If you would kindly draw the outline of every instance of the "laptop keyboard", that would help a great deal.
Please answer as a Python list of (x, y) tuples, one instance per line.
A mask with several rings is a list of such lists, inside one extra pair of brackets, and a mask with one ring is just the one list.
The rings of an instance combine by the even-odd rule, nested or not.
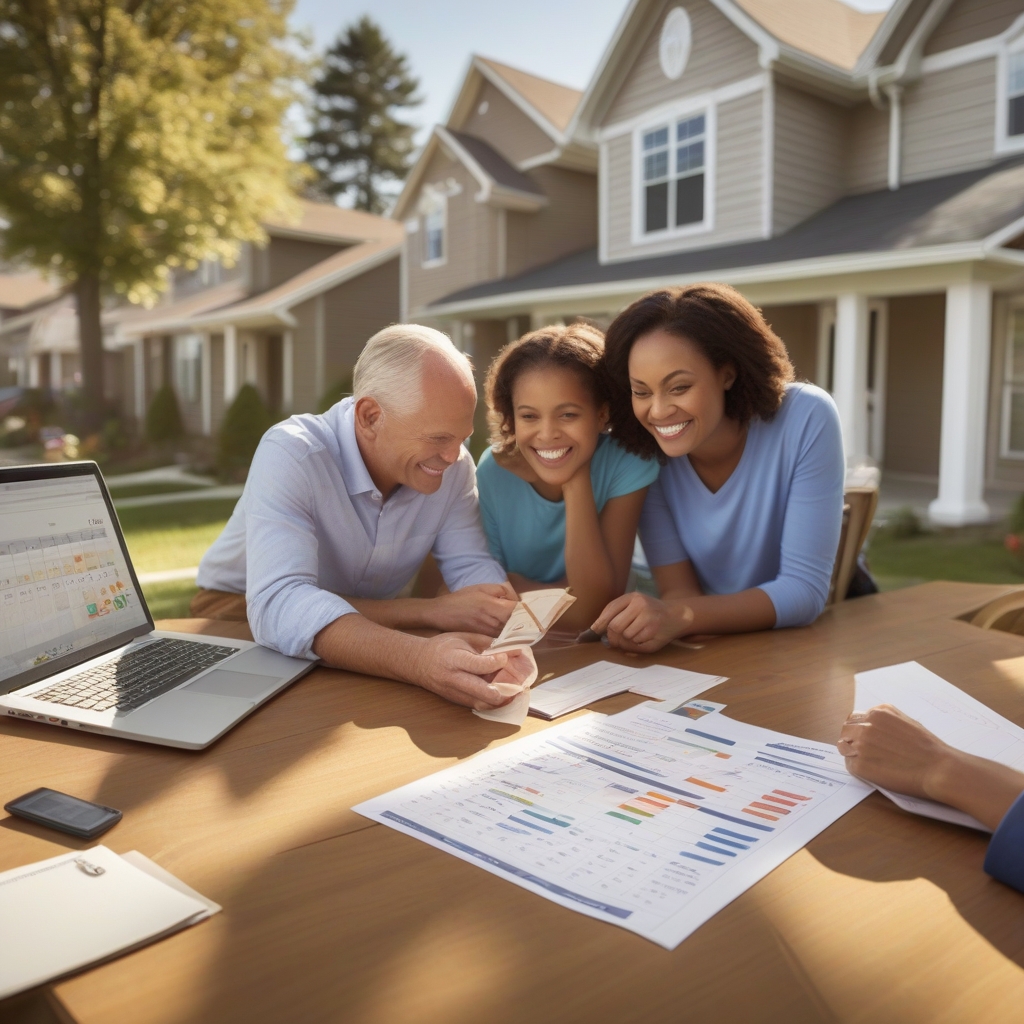
[(160, 638), (128, 651), (120, 657), (70, 677), (31, 695), (34, 699), (86, 710), (103, 711), (115, 708), (119, 711), (133, 710), (237, 652), (238, 648), (167, 638)]

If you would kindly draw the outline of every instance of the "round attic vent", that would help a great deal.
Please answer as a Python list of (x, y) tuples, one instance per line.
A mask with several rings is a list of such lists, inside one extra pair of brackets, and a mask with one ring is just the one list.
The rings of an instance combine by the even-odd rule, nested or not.
[(659, 44), (659, 56), (661, 68), (666, 77), (671, 80), (678, 79), (684, 71), (691, 51), (692, 35), (690, 18), (683, 7), (675, 7), (667, 14), (662, 29)]

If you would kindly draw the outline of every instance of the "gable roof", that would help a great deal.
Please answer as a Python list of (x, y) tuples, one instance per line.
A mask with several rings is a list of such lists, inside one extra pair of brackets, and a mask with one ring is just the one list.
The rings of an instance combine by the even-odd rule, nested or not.
[(779, 41), (835, 66), (851, 71), (885, 18), (885, 12), (861, 12), (839, 0), (734, 0), (738, 5)]
[(37, 271), (32, 270), (0, 273), (0, 309), (22, 310), (38, 302), (58, 295), (60, 288)]
[(447, 134), (459, 144), (465, 152), (493, 182), (506, 188), (537, 195), (544, 195), (534, 181), (512, 165), (486, 141), (468, 134), (448, 129)]
[[(507, 279), (485, 283), (456, 292), (434, 302), (430, 310), (445, 313), (499, 305), (506, 296), (518, 302), (544, 298), (545, 292), (574, 290), (580, 294), (607, 294), (619, 286), (625, 291), (702, 279), (710, 275), (727, 282), (815, 276), (839, 270), (825, 264), (843, 260), (851, 265), (845, 269), (875, 269), (865, 264), (918, 265), (925, 261), (983, 259), (1024, 232), (1024, 158), (1016, 157), (991, 167), (904, 185), (899, 191), (884, 190), (846, 197), (787, 232), (773, 238), (601, 265), (596, 249), (589, 249)], [(1000, 251), (999, 256), (1024, 262), (1024, 257)]]
[(506, 65), (489, 58), (476, 57), (475, 61), (489, 69), (511, 88), (527, 103), (560, 132), (565, 132), (583, 94), (581, 91)]
[(292, 219), (272, 218), (265, 221), (263, 225), (268, 234), (279, 237), (290, 237), (313, 241), (323, 241), (342, 244), (353, 244), (371, 239), (389, 238), (400, 239), (403, 229), (394, 220), (358, 210), (340, 207), (332, 203), (299, 199), (298, 204), (298, 216)]

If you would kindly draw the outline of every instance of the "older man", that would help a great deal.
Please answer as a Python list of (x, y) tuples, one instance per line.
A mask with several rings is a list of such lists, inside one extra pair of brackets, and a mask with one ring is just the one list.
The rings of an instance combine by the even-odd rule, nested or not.
[[(418, 325), (393, 325), (368, 341), (355, 366), (352, 395), (321, 415), (297, 415), (269, 430), (258, 447), (244, 490), (228, 524), (201, 561), (193, 612), (200, 615), (227, 595), (245, 595), (247, 616), (256, 641), (292, 656), (321, 658), (328, 665), (415, 683), (457, 702), (480, 708), (501, 704), (505, 699), (482, 678), (504, 667), (505, 656), (479, 654), (486, 644), (480, 634), (496, 636), (515, 604), (515, 595), (502, 568), (490, 556), (479, 519), (473, 460), (462, 444), (472, 431), (477, 394), (469, 363), (444, 334)], [(451, 593), (431, 599), (396, 597), (432, 551)], [(397, 631), (406, 626), (477, 634), (475, 638), (447, 633), (428, 640)]]

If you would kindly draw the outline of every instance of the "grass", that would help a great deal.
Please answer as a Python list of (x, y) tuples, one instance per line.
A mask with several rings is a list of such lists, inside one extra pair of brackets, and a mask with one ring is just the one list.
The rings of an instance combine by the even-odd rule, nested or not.
[(153, 619), (178, 618), (189, 618), (189, 604), (197, 589), (193, 581), (176, 581), (148, 585), (142, 587)]
[(1002, 584), (1024, 584), (1024, 559), (1006, 550), (1003, 545), (1004, 526), (990, 526), (930, 531), (907, 537), (894, 536), (883, 528), (875, 530), (868, 543), (867, 558), (872, 573), (882, 590), (892, 590), (935, 579)]
[(115, 483), (111, 484), (108, 480), (108, 485), (115, 503), (120, 500), (135, 497), (172, 493), (187, 492), (207, 489), (201, 484), (192, 484), (169, 481), (156, 481), (151, 483), (135, 484), (119, 486)]
[(201, 557), (223, 529), (233, 509), (236, 499), (216, 499), (147, 506), (119, 510), (118, 515), (134, 565), (139, 573), (191, 567), (198, 564)]

